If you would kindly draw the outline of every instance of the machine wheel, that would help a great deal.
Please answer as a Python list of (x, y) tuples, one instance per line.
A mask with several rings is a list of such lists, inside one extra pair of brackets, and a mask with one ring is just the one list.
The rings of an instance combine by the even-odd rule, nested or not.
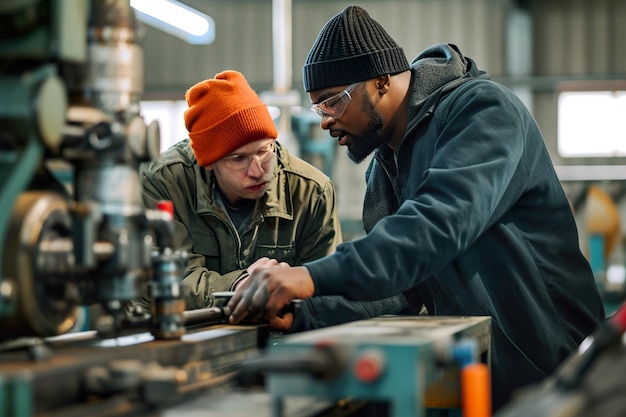
[[(69, 214), (67, 201), (56, 193), (44, 191), (27, 191), (19, 195), (11, 216), (3, 256), (2, 278), (12, 280), (15, 286), (16, 300), (15, 314), (5, 318), (0, 317), (1, 329), (0, 338), (22, 336), (38, 336), (45, 337), (63, 334), (69, 331), (77, 320), (79, 309), (76, 300), (76, 285), (71, 278), (72, 249), (71, 240), (71, 218)], [(53, 247), (56, 256), (48, 254), (41, 257), (43, 251)], [(55, 273), (46, 272), (49, 268), (50, 262), (56, 262)], [(67, 274), (59, 274), (59, 270), (67, 269)]]

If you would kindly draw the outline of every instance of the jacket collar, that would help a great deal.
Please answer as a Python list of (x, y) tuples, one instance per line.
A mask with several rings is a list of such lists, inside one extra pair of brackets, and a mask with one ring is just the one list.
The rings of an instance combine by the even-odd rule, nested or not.
[(409, 122), (405, 135), (405, 139), (424, 120), (428, 118), (434, 111), (442, 97), (462, 84), (476, 78), (490, 79), (485, 71), (479, 70), (475, 62), (470, 58), (462, 55), (461, 51), (454, 44), (437, 44), (420, 53), (413, 61), (411, 65), (412, 74), (410, 91)]
[[(469, 79), (467, 75), (468, 62), (455, 45), (451, 44), (436, 44), (421, 52), (411, 63), (412, 80), (410, 94), (409, 120), (415, 122), (421, 120), (423, 114), (431, 109), (431, 102), (437, 102), (443, 93), (452, 89)], [(412, 126), (408, 126), (407, 131), (411, 130)]]

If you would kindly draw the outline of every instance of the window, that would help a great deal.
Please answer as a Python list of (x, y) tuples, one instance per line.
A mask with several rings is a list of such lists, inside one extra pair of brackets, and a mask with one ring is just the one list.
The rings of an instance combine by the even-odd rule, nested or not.
[(589, 91), (587, 92), (564, 92), (559, 95), (558, 104), (558, 152), (563, 157), (611, 157), (626, 156), (626, 91)]
[(161, 143), (160, 150), (161, 152), (167, 149), (176, 143), (188, 137), (188, 133), (184, 123), (184, 112), (187, 107), (185, 100), (179, 100), (177, 101), (172, 100), (168, 101), (143, 101), (140, 103), (142, 116), (147, 124), (154, 120), (158, 120), (160, 127), (160, 139)]

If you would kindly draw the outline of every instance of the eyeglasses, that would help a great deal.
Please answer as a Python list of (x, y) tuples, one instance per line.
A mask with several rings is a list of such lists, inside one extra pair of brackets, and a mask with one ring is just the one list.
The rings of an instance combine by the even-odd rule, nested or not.
[(261, 164), (265, 163), (270, 161), (274, 155), (274, 140), (253, 154), (233, 154), (222, 158), (223, 163), (226, 168), (234, 170), (241, 170), (248, 169), (254, 158)]
[(352, 84), (339, 93), (319, 103), (313, 105), (311, 109), (321, 117), (329, 116), (336, 119), (342, 116), (352, 99), (350, 93), (361, 83), (359, 82)]

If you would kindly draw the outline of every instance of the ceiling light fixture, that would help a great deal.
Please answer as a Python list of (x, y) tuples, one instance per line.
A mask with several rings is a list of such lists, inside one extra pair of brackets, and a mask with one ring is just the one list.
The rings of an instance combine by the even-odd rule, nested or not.
[(215, 22), (211, 17), (176, 0), (131, 0), (130, 4), (135, 10), (138, 19), (147, 24), (172, 35), (180, 38), (191, 44), (209, 44), (213, 42), (215, 38)]

